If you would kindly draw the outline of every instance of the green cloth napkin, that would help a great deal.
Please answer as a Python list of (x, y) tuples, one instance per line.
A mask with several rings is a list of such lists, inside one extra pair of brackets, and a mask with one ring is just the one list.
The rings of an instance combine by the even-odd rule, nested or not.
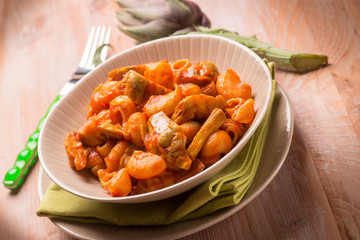
[(242, 199), (251, 185), (256, 173), (261, 157), (269, 126), (272, 104), (275, 95), (276, 83), (274, 79), (270, 106), (262, 122), (252, 137), (244, 148), (229, 165), (216, 175), (204, 183), (190, 191), (180, 195), (167, 199), (154, 202), (137, 204), (126, 204), (104, 203), (81, 198), (71, 194), (52, 183), (45, 194), (37, 211), (38, 216), (88, 223), (99, 223), (121, 225), (161, 225), (198, 218), (212, 213), (222, 208), (233, 206), (239, 203)]

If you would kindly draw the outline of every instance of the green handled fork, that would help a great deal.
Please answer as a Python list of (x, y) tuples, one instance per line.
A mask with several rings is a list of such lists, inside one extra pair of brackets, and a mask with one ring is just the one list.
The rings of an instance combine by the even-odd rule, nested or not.
[(71, 80), (64, 85), (59, 94), (51, 104), (48, 109), (44, 117), (40, 121), (35, 131), (30, 136), (23, 150), (20, 151), (12, 168), (8, 170), (3, 181), (3, 185), (7, 188), (14, 190), (21, 186), (29, 169), (33, 166), (37, 159), (37, 154), (38, 140), (44, 121), (50, 112), (56, 105), (60, 99), (68, 93), (83, 76), (95, 68), (94, 61), (95, 52), (101, 48), (100, 56), (100, 60), (103, 61), (106, 59), (108, 45), (110, 38), (111, 29), (104, 26), (100, 26), (96, 27), (92, 27), (81, 59), (77, 70), (73, 75)]

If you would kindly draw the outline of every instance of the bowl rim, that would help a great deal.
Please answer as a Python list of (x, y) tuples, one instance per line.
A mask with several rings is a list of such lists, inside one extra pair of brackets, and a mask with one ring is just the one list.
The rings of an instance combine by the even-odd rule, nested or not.
[[(44, 159), (42, 148), (44, 135), (43, 135), (44, 131), (40, 131), (38, 150), (38, 154), (40, 162), (44, 170), (51, 180), (60, 187), (70, 193), (83, 198), (102, 202), (123, 203), (142, 203), (155, 201), (175, 196), (184, 192), (178, 192), (178, 188), (187, 188), (187, 191), (203, 183), (210, 178), (214, 172), (218, 172), (228, 165), (243, 148), (251, 138), (254, 133), (257, 129), (262, 121), (268, 109), (273, 85), (270, 71), (263, 60), (253, 51), (244, 45), (233, 40), (220, 36), (201, 34), (192, 34), (188, 35), (172, 36), (154, 40), (137, 45), (116, 54), (99, 65), (93, 70), (84, 76), (72, 90), (58, 102), (57, 106), (52, 109), (50, 111), (44, 122), (42, 129), (46, 127), (51, 118), (52, 114), (57, 108), (58, 105), (66, 99), (66, 97), (76, 90), (77, 86), (86, 81), (97, 71), (113, 61), (115, 59), (122, 55), (125, 55), (133, 51), (137, 51), (138, 49), (177, 39), (188, 38), (193, 39), (200, 38), (218, 39), (221, 41), (226, 41), (235, 45), (254, 57), (265, 70), (267, 78), (266, 82), (269, 86), (265, 102), (263, 103), (264, 109), (261, 113), (260, 111), (257, 121), (252, 123), (250, 128), (245, 133), (243, 137), (239, 141), (231, 150), (231, 151), (214, 164), (203, 171), (193, 176), (173, 185), (157, 190), (145, 193), (135, 195), (120, 197), (99, 197), (86, 194), (73, 189), (54, 176), (51, 171), (47, 166)], [(193, 179), (200, 179), (198, 184), (193, 183)], [(161, 197), (168, 192), (167, 197)], [(219, 171), (218, 166), (223, 164)], [(188, 186), (193, 186), (189, 188)]]

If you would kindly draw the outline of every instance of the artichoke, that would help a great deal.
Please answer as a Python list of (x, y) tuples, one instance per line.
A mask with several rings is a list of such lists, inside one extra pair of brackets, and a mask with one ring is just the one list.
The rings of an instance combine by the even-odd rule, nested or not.
[(117, 0), (119, 7), (116, 12), (117, 18), (122, 24), (118, 27), (124, 33), (141, 43), (173, 35), (190, 34), (208, 34), (220, 36), (234, 40), (248, 47), (262, 58), (265, 58), (275, 63), (278, 69), (299, 73), (303, 73), (318, 69), (328, 64), (328, 57), (324, 55), (320, 55), (307, 53), (299, 53), (285, 50), (274, 47), (257, 39), (256, 36), (242, 36), (237, 33), (222, 29), (210, 29), (211, 24), (207, 16), (203, 13), (198, 5), (188, 0), (137, 0), (131, 1)]
[(192, 27), (198, 25), (206, 27), (210, 27), (210, 22), (206, 15), (202, 13), (198, 5), (190, 1), (182, 0), (143, 0), (133, 1), (117, 0), (117, 2), (120, 7), (116, 12), (117, 18), (122, 24), (119, 28), (120, 30), (140, 43), (168, 36), (178, 31), (185, 31), (196, 30)]

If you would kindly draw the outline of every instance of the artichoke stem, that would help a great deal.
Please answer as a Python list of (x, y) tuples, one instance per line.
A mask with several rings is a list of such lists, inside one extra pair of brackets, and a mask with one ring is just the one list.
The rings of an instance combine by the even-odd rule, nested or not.
[(238, 35), (237, 33), (228, 31), (223, 29), (211, 30), (207, 28), (201, 27), (196, 27), (196, 32), (188, 32), (184, 34), (210, 34), (220, 36), (234, 40), (248, 47), (262, 58), (266, 58), (269, 61), (274, 62), (278, 68), (287, 71), (295, 72), (299, 73), (303, 73), (318, 69), (328, 64), (328, 57), (324, 55), (313, 54), (292, 52), (274, 47), (266, 43), (260, 41), (254, 36), (249, 37)]

